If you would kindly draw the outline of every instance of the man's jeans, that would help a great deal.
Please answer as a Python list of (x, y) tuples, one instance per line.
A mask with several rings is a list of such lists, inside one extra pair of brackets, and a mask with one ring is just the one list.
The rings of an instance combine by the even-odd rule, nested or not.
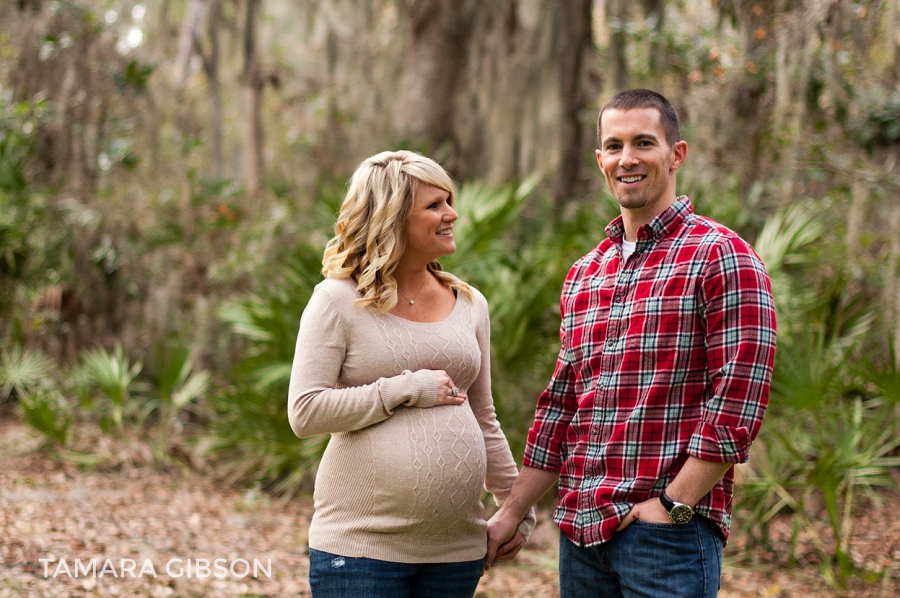
[(484, 558), (467, 562), (424, 564), (407, 564), (364, 558), (344, 557), (310, 548), (310, 563), (309, 579), (312, 598), (472, 598), (483, 573)]
[(696, 515), (691, 522), (682, 526), (634, 521), (630, 526), (615, 534), (609, 542), (587, 548), (578, 547), (563, 534), (560, 535), (560, 598), (620, 597), (633, 598), (704, 598), (716, 596), (720, 585), (723, 541), (719, 530), (706, 518)]

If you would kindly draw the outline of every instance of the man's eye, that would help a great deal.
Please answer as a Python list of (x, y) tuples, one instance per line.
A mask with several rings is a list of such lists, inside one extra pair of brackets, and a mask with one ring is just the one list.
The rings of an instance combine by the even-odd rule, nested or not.
[(428, 206), (428, 210), (429, 209), (437, 208), (438, 207), (438, 203), (436, 201)]

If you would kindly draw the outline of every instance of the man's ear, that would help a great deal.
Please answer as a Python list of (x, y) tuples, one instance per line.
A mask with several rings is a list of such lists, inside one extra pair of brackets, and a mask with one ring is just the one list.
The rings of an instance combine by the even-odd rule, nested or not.
[(686, 141), (680, 140), (673, 146), (673, 158), (671, 166), (671, 170), (676, 170), (682, 166), (686, 159), (688, 151), (688, 145)]
[(603, 170), (602, 165), (602, 153), (600, 149), (596, 149), (595, 152), (596, 159), (598, 164), (598, 167), (600, 167), (601, 171)]

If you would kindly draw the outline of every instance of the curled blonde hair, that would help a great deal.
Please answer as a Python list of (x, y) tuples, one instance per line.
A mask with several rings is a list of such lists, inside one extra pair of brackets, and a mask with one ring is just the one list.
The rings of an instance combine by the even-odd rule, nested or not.
[[(386, 313), (397, 304), (397, 284), (393, 274), (405, 248), (404, 226), (420, 184), (427, 184), (449, 192), (451, 205), (455, 204), (456, 190), (450, 177), (441, 166), (429, 158), (413, 152), (401, 150), (381, 152), (363, 161), (353, 174), (335, 226), (335, 235), (328, 243), (324, 252), (322, 273), (326, 278), (339, 279), (354, 278), (360, 298), (354, 302), (359, 306)], [(445, 285), (473, 298), (471, 287), (454, 276), (444, 271), (438, 261), (431, 261), (426, 268)]]

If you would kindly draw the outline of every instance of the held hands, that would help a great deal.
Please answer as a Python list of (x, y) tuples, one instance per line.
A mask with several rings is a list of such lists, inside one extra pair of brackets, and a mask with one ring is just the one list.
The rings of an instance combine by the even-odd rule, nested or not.
[(460, 405), (466, 400), (467, 396), (463, 391), (456, 386), (448, 374), (443, 370), (430, 370), (437, 380), (437, 400), (434, 406), (445, 405)]
[(626, 528), (636, 520), (641, 520), (649, 523), (674, 524), (667, 511), (662, 505), (658, 497), (654, 497), (645, 501), (635, 504), (631, 510), (617, 527), (616, 531), (620, 531)]
[(488, 542), (487, 553), (485, 559), (484, 569), (488, 570), (494, 561), (503, 561), (512, 560), (526, 543), (524, 536), (517, 529), (519, 521), (506, 517), (501, 508), (488, 522), (487, 532)]

